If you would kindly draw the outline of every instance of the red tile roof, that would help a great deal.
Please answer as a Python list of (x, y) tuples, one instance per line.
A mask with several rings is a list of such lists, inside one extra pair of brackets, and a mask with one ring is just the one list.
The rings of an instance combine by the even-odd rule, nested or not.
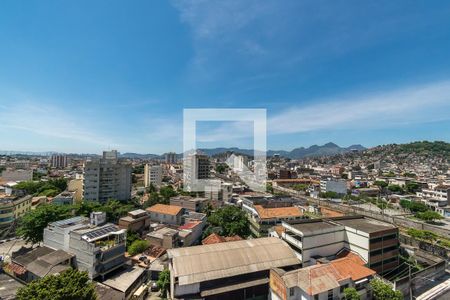
[(193, 222), (189, 222), (183, 225), (178, 227), (179, 230), (188, 230), (193, 228), (202, 222), (200, 221), (191, 221)]
[(205, 245), (221, 243), (226, 242), (243, 240), (243, 238), (237, 235), (232, 236), (228, 237), (223, 237), (215, 233), (213, 233), (209, 235), (209, 236), (202, 240), (202, 244)]
[(364, 266), (366, 263), (358, 254), (351, 251), (347, 249), (344, 249), (336, 255), (337, 260), (338, 259), (342, 258), (346, 258), (350, 259), (354, 262), (360, 265)]

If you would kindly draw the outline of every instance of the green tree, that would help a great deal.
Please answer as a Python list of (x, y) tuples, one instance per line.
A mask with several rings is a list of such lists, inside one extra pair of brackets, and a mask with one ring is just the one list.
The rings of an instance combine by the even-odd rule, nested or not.
[(221, 174), (225, 173), (225, 172), (228, 168), (226, 164), (217, 164), (215, 169), (217, 173)]
[(267, 183), (266, 186), (266, 191), (269, 193), (273, 194), (274, 192), (273, 186), (272, 183)]
[(403, 300), (403, 296), (401, 292), (402, 291), (397, 291), (393, 290), (391, 286), (383, 281), (378, 279), (375, 279), (370, 282), (370, 285), (373, 291), (373, 296), (375, 300)]
[(394, 193), (398, 193), (402, 194), (404, 192), (402, 188), (403, 187), (401, 187), (398, 185), (389, 185), (388, 188), (388, 190)]
[(400, 206), (406, 209), (409, 209), (412, 213), (423, 212), (428, 211), (428, 208), (424, 203), (413, 201), (403, 199), (401, 200), (400, 201)]
[(418, 183), (412, 182), (408, 182), (407, 184), (406, 182), (405, 188), (406, 192), (411, 193), (415, 193), (420, 190), (420, 187)]
[(17, 231), (17, 235), (23, 238), (27, 242), (33, 243), (33, 244), (41, 242), (43, 239), (43, 233), (44, 229), (49, 223), (71, 217), (69, 207), (46, 204), (28, 212), (20, 219), (19, 224)]
[(426, 212), (421, 212), (416, 215), (416, 217), (424, 221), (428, 222), (432, 222), (436, 220), (440, 220), (445, 218), (438, 213), (433, 211), (424, 211)]
[(351, 287), (352, 288), (345, 288), (344, 291), (344, 299), (347, 300), (360, 300), (361, 298), (359, 294), (355, 288)]
[(157, 284), (161, 292), (161, 297), (165, 299), (166, 297), (167, 299), (167, 294), (170, 288), (170, 273), (169, 269), (165, 268), (159, 275), (157, 282)]
[(133, 232), (130, 230), (128, 230), (126, 235), (126, 239), (127, 251), (129, 251), (129, 249), (133, 242), (139, 239), (139, 235), (137, 233)]
[(174, 190), (172, 186), (165, 186), (160, 188), (160, 194), (164, 201), (168, 203), (171, 197), (177, 196), (177, 192)]
[(306, 184), (295, 184), (294, 186), (293, 184), (293, 189), (299, 191), (306, 191), (308, 189), (308, 185)]
[(67, 180), (62, 178), (55, 179), (48, 181), (24, 181), (17, 184), (14, 188), (26, 191), (26, 193), (38, 196), (38, 195), (45, 196), (55, 196), (67, 188)]
[(162, 203), (164, 202), (160, 196), (157, 192), (153, 192), (148, 196), (148, 200), (145, 202), (144, 201), (143, 207), (144, 209), (154, 205), (158, 203)]
[(145, 240), (141, 240), (139, 239), (132, 242), (128, 249), (128, 253), (133, 256), (140, 253), (144, 252), (145, 250), (149, 248), (149, 241)]
[(335, 192), (331, 191), (328, 191), (324, 193), (322, 192), (318, 195), (323, 198), (334, 199), (339, 198), (339, 194)]
[(27, 285), (19, 289), (16, 296), (17, 300), (93, 300), (97, 299), (95, 291), (94, 284), (90, 281), (86, 272), (80, 272), (74, 269), (70, 269), (58, 275), (50, 275), (38, 280), (33, 281)]
[(249, 225), (249, 221), (245, 213), (239, 207), (229, 205), (221, 208), (212, 213), (208, 219), (208, 221), (211, 225), (221, 227), (221, 234), (227, 236), (238, 235), (242, 237), (247, 237), (250, 233)]
[(381, 188), (385, 188), (389, 185), (384, 181), (375, 181), (374, 184), (375, 185)]
[(146, 192), (150, 194), (151, 193), (157, 192), (157, 189), (153, 183), (149, 183), (151, 184), (146, 188)]

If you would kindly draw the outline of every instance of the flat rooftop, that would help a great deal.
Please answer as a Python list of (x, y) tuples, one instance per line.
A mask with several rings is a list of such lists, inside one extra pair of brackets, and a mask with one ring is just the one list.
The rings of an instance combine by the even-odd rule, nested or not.
[(343, 219), (337, 218), (332, 220), (335, 222), (344, 226), (353, 228), (364, 232), (371, 233), (397, 228), (394, 225), (387, 223), (375, 220), (375, 219), (366, 218), (360, 217), (362, 218), (347, 218)]
[(338, 227), (334, 224), (328, 222), (324, 220), (304, 220), (306, 221), (290, 222), (285, 222), (295, 229), (300, 231), (305, 234), (311, 234), (316, 232), (319, 230), (332, 229)]
[(117, 273), (116, 273), (101, 283), (121, 292), (125, 293), (131, 286), (135, 284), (146, 270), (142, 268), (135, 266), (136, 267), (131, 267)]
[(322, 218), (324, 219), (308, 220), (289, 221), (285, 222), (292, 227), (306, 234), (310, 233), (314, 233), (318, 231), (336, 227), (340, 225), (343, 226), (350, 227), (363, 232), (370, 233), (382, 231), (397, 228), (394, 225), (373, 219), (360, 216), (342, 216), (344, 217)]

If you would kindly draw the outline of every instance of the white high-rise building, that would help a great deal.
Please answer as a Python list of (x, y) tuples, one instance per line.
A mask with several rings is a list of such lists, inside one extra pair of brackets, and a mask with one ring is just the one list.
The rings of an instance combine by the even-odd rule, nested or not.
[(170, 152), (165, 154), (165, 162), (168, 164), (175, 164), (177, 161), (176, 153), (172, 152)]
[(237, 155), (235, 155), (234, 158), (234, 164), (233, 162), (234, 167), (234, 171), (242, 171), (244, 170), (244, 166), (247, 167), (248, 167), (248, 160), (247, 156)]
[(132, 182), (131, 175), (132, 171), (131, 164), (117, 160), (118, 152), (114, 150), (112, 151), (104, 151), (102, 159), (87, 160), (84, 165), (83, 178), (83, 199), (91, 201), (97, 201), (104, 202), (110, 199), (125, 201), (131, 199), (131, 192)]
[(149, 185), (152, 184), (157, 187), (160, 187), (162, 183), (162, 167), (159, 165), (152, 165), (146, 164), (144, 168), (144, 183), (145, 187), (151, 186)]
[(51, 167), (54, 168), (63, 169), (61, 168), (66, 168), (68, 164), (68, 159), (66, 155), (60, 154), (53, 154), (51, 157)]

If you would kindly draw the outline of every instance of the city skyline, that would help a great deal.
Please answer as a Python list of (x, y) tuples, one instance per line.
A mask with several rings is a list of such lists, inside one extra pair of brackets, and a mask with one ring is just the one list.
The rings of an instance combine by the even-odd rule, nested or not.
[[(274, 1), (262, 3), (256, 1), (198, 2), (135, 2), (133, 6), (124, 6), (119, 2), (74, 4), (33, 1), (27, 3), (7, 2), (0, 3), (0, 42), (5, 46), (0, 49), (0, 132), (3, 137), (0, 149), (10, 151), (49, 151), (73, 153), (100, 153), (105, 149), (118, 149), (122, 152), (151, 153), (182, 152), (182, 117), (184, 108), (266, 108), (268, 118), (268, 149), (285, 150), (330, 142), (343, 146), (358, 144), (370, 147), (382, 144), (429, 140), (450, 141), (450, 35), (449, 4), (443, 1), (429, 5), (405, 2), (379, 2), (370, 6), (356, 2), (344, 4), (290, 1), (281, 5)], [(198, 147), (248, 147), (252, 144), (251, 125), (221, 122), (200, 127)]]

